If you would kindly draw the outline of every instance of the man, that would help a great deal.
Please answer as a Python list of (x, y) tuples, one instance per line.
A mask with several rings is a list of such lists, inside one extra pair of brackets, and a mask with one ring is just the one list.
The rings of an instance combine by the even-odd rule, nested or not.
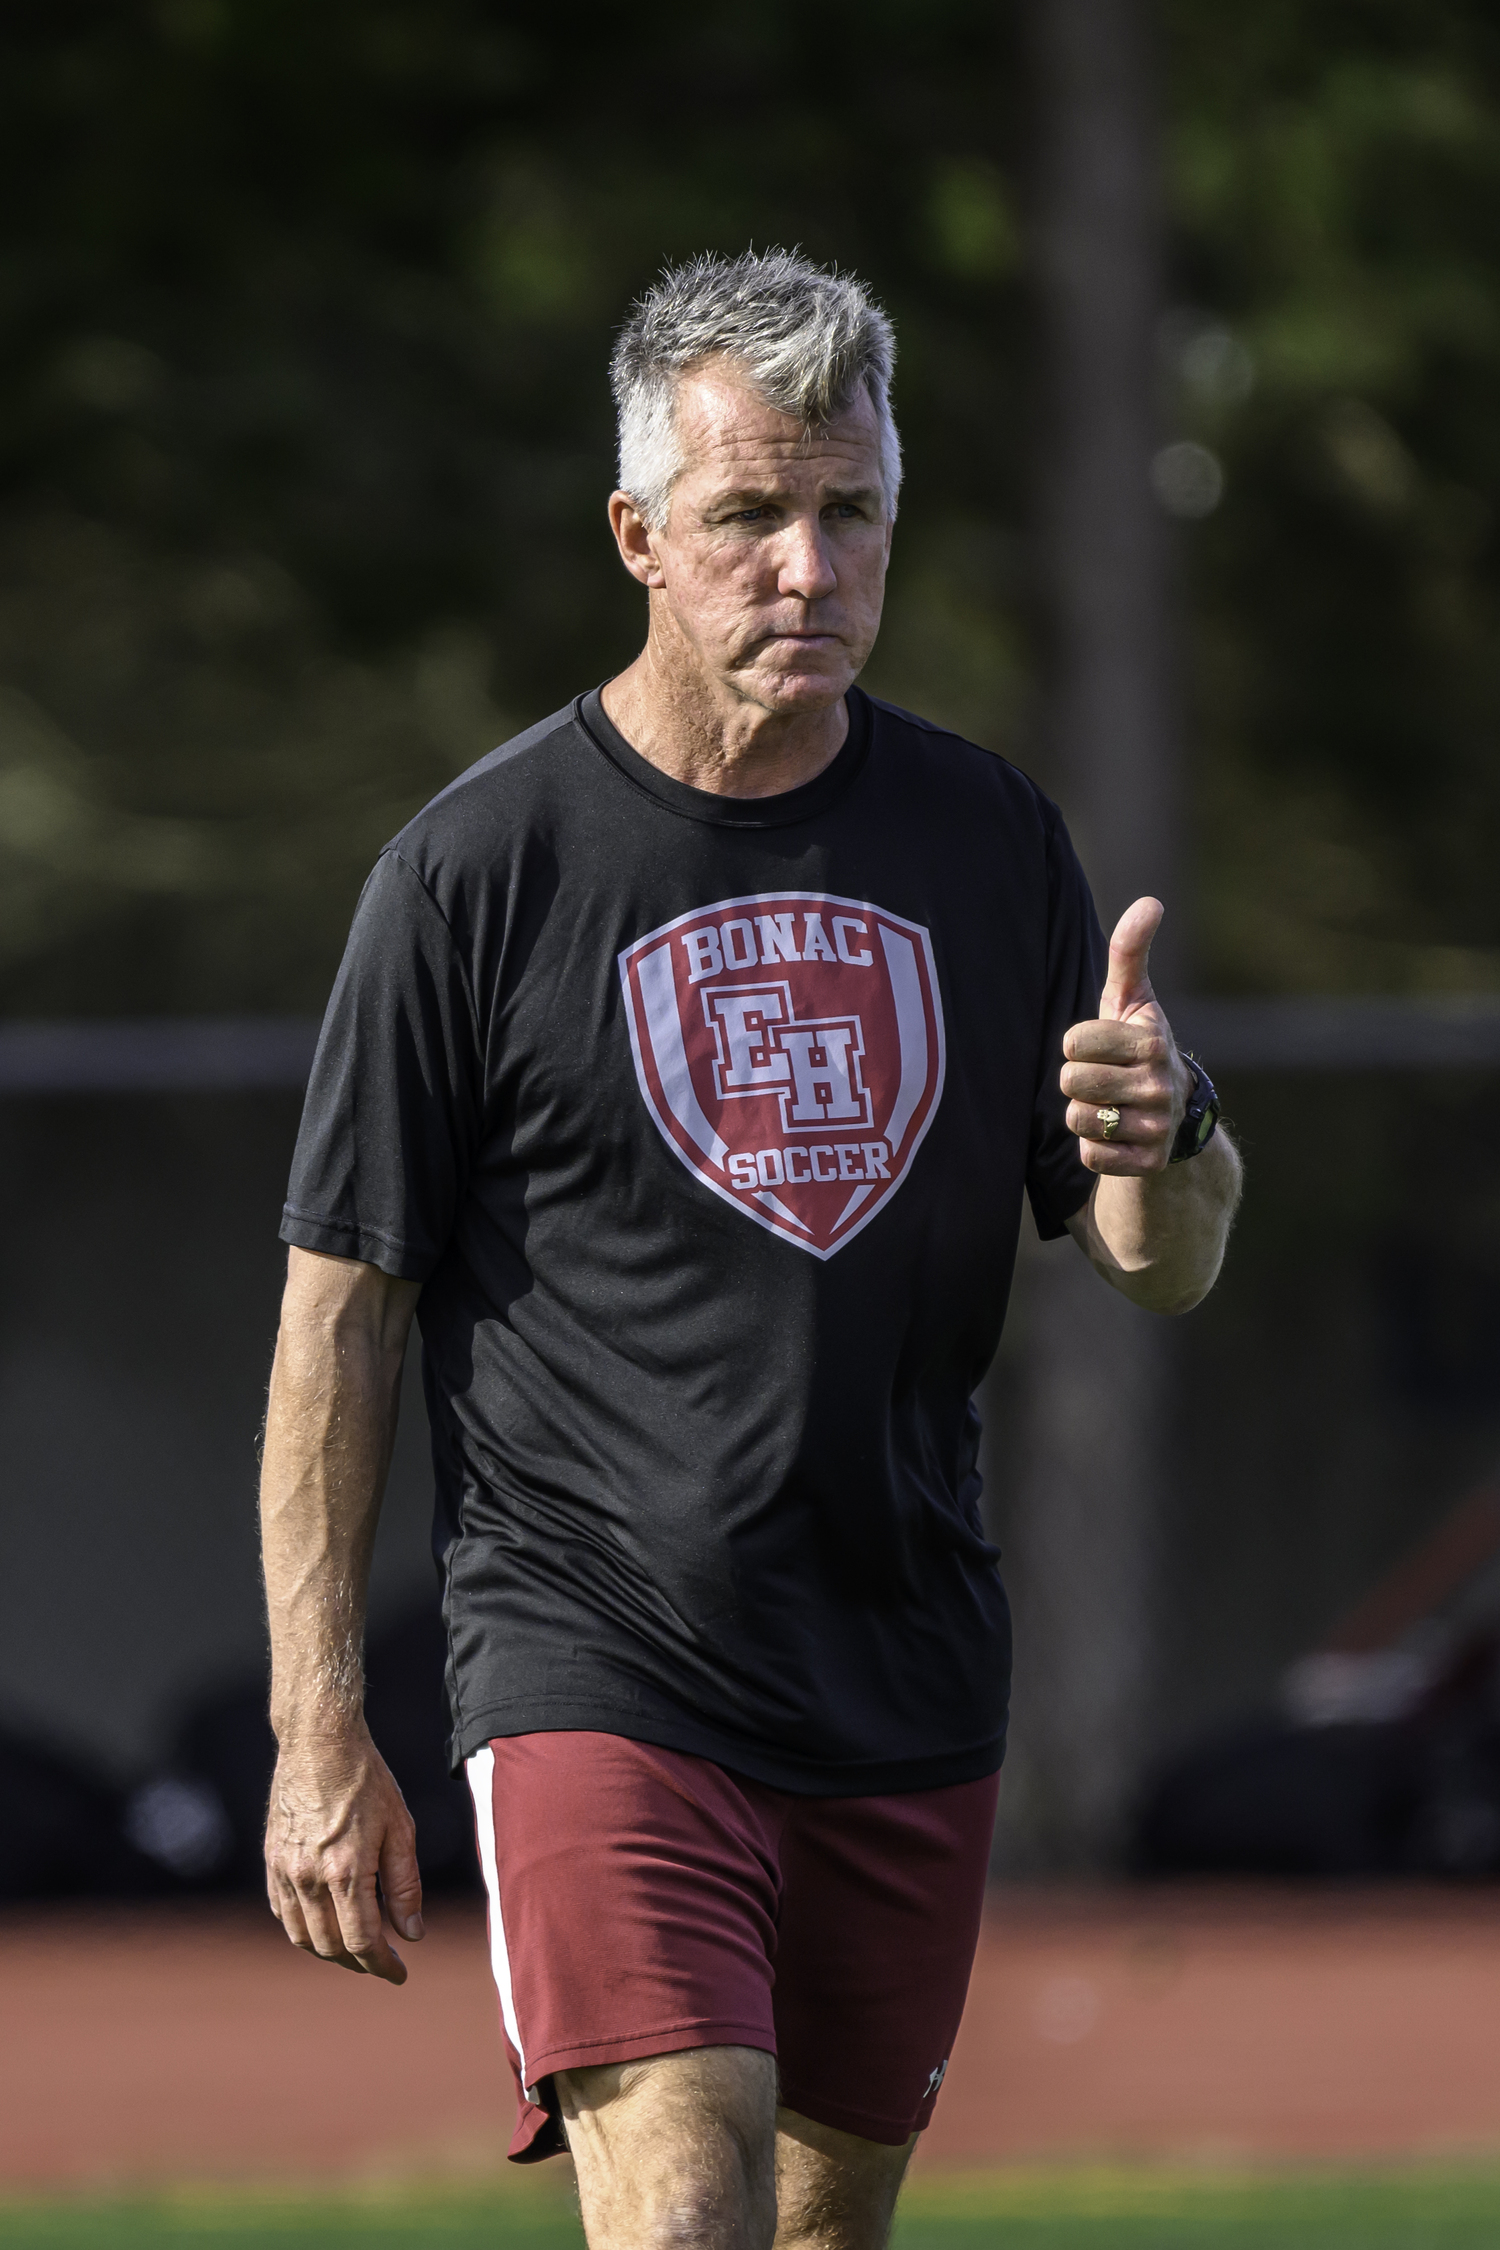
[(614, 360), (622, 461), (609, 515), (624, 565), (648, 593), (647, 644), (625, 673), (485, 759), (436, 799), (381, 856), (360, 903), (311, 1080), (283, 1233), (292, 1249), (268, 1418), (263, 1511), (278, 1758), (266, 1840), (271, 1902), (294, 1944), (397, 1984), (407, 1974), (385, 1934), (422, 1935), (413, 1825), (361, 1717), (363, 1596), (410, 1319), (419, 1314), (435, 1458), (456, 1759), (473, 1786), (506, 2042), (521, 2094), (515, 2157), (571, 2150), (593, 2250), (657, 2244), (876, 2246), (942, 2078), (973, 1958), (1004, 1733), (1009, 1646), (1005, 1597), (979, 1520), (975, 1391), (998, 1343), (1025, 1191), (1044, 1235), (1070, 1231), (1108, 1283), (1163, 1313), (1196, 1304), (1217, 1275), (1239, 1177), (1204, 1077), (1178, 1054), (1146, 975), (1155, 901), (1125, 914), (1106, 965), (1087, 890), (1054, 807), (1005, 762), (854, 688), (878, 629), (899, 482), (890, 325), (857, 283), (778, 251), (669, 273), (628, 320)]

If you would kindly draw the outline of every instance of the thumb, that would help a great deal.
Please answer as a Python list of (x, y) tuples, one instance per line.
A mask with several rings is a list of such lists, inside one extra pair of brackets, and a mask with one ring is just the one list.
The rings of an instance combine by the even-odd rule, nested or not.
[(1108, 973), (1099, 1006), (1101, 1020), (1119, 1020), (1155, 999), (1149, 978), (1149, 951), (1165, 912), (1161, 902), (1149, 896), (1136, 900), (1121, 917), (1110, 940)]
[(422, 1914), (422, 1885), (413, 1841), (409, 1828), (404, 1834), (388, 1829), (382, 1844), (379, 1866), (381, 1892), (388, 1920), (400, 1934), (412, 1942), (425, 1935)]

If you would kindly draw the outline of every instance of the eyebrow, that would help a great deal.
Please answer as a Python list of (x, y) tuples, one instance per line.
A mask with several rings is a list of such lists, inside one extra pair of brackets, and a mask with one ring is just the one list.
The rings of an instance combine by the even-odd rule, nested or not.
[[(788, 498), (785, 488), (770, 486), (755, 488), (733, 488), (711, 496), (704, 505), (707, 513), (768, 504)], [(850, 488), (834, 487), (823, 495), (819, 505), (862, 503), (882, 499), (881, 489), (877, 484)]]

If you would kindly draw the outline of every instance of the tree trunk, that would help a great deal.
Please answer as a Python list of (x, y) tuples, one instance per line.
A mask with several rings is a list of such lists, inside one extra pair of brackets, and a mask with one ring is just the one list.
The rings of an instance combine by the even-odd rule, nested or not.
[[(1137, 0), (1025, 0), (1034, 96), (1033, 248), (1043, 347), (1044, 433), (1037, 485), (1045, 658), (1045, 770), (1059, 794), (1108, 928), (1131, 899), (1151, 891), (1176, 908), (1176, 739), (1163, 524), (1149, 478), (1157, 431), (1157, 343), (1163, 306), (1156, 130), (1144, 10)], [(1023, 1455), (1010, 1538), (1018, 1643), (1014, 1772), (1002, 1797), (1002, 1859), (1034, 1867), (1106, 1865), (1120, 1853), (1132, 1790), (1148, 1742), (1167, 1331), (1109, 1290), (1068, 1242), (1024, 1259), (1020, 1307), (1026, 1334)]]

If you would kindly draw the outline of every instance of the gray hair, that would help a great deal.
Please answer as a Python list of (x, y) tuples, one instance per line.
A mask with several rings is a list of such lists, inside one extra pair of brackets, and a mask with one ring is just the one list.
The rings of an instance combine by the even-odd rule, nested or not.
[(649, 526), (659, 528), (668, 514), (672, 489), (684, 465), (675, 417), (679, 379), (696, 364), (719, 355), (737, 363), (766, 403), (816, 430), (850, 405), (863, 385), (877, 415), (882, 482), (888, 513), (894, 518), (901, 477), (901, 452), (889, 396), (895, 353), (893, 325), (861, 281), (781, 248), (729, 258), (707, 253), (664, 271), (658, 283), (634, 304), (618, 338), (609, 368), (619, 426), (619, 482)]

